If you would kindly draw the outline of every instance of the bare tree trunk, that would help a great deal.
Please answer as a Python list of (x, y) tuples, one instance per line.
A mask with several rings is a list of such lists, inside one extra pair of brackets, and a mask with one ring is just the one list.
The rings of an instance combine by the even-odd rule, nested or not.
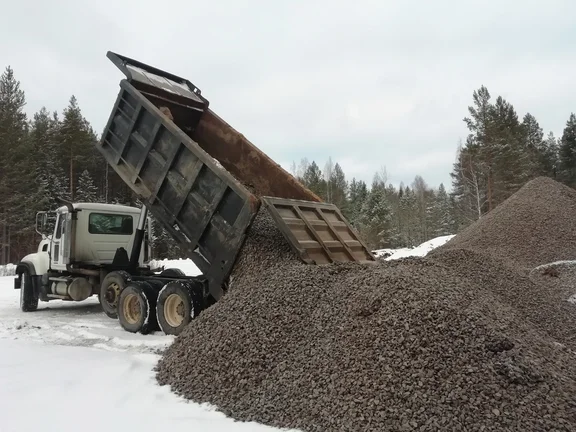
[(6, 264), (8, 264), (8, 261), (11, 261), (11, 250), (10, 246), (11, 242), (10, 233), (10, 228), (5, 225), (5, 229), (7, 232), (7, 236), (6, 246), (5, 244), (6, 250), (7, 260)]
[(109, 177), (109, 170), (108, 172), (109, 166), (107, 162), (106, 161), (105, 172), (105, 203), (108, 203), (108, 194), (109, 184), (109, 180), (108, 175)]
[(0, 241), (1, 251), (1, 258), (0, 265), (3, 265), (7, 264), (6, 249), (7, 238), (6, 225), (5, 223), (6, 222), (2, 223), (2, 236)]
[(74, 199), (74, 184), (73, 157), (73, 148), (71, 143), (70, 152), (70, 194), (71, 200), (73, 203)]
[(333, 163), (331, 157), (329, 157), (327, 162), (325, 166), (324, 175), (326, 183), (327, 202), (331, 203), (333, 202), (332, 197), (332, 181), (333, 167)]
[(487, 192), (488, 208), (488, 212), (492, 211), (493, 206), (492, 208), (493, 198), (492, 200), (493, 194), (493, 186), (492, 188), (493, 176), (491, 170), (491, 168), (489, 168), (488, 179)]
[[(465, 167), (461, 160), (459, 164), (459, 170), (467, 191), (466, 193), (469, 194), (471, 202), (469, 202), (470, 206), (470, 211), (476, 215), (476, 220), (480, 219), (482, 215), (482, 208), (486, 201), (482, 199), (482, 194), (479, 176), (473, 164), (472, 157), (469, 156)], [(488, 186), (488, 193), (490, 193), (490, 186)]]

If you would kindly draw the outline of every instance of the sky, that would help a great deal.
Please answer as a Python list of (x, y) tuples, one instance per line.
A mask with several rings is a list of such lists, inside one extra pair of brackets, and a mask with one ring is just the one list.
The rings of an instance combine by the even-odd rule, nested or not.
[(420, 174), (430, 186), (450, 185), (450, 174), (459, 140), (466, 140), (467, 130), (463, 121), (475, 90), (484, 84), (495, 99), (499, 94), (513, 104), (521, 118), (528, 111), (535, 116), (545, 131), (560, 135), (571, 112), (576, 111), (576, 2), (572, 0), (397, 1), (375, 0), (310, 0), (306, 1), (220, 0), (108, 1), (23, 0), (7, 2), (2, 8), (4, 19), (0, 28), (0, 68), (10, 65), (26, 94), (30, 114), (44, 106), (52, 111), (65, 108), (71, 95), (75, 95), (84, 115), (100, 134), (113, 107), (123, 75), (105, 56), (110, 50), (184, 77), (199, 87), (215, 112), (286, 169), (303, 158), (316, 161), (322, 169), (328, 157), (341, 165), (348, 179), (355, 177), (370, 183), (375, 172), (385, 168), (389, 182), (409, 184)]

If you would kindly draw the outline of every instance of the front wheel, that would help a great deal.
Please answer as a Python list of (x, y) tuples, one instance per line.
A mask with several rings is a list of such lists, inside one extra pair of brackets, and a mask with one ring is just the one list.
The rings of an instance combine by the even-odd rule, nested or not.
[(39, 300), (38, 295), (35, 291), (32, 282), (32, 278), (28, 270), (26, 269), (21, 273), (20, 296), (20, 307), (23, 312), (29, 312), (37, 310)]
[(193, 284), (186, 281), (171, 281), (165, 285), (163, 289), (159, 293), (156, 305), (156, 313), (159, 326), (162, 331), (166, 334), (175, 335), (179, 335), (182, 331), (200, 312), (202, 308), (202, 296)]

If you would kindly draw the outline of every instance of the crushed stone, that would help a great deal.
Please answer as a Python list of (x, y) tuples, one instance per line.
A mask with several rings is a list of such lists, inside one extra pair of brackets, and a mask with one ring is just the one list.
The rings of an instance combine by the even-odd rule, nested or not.
[[(490, 234), (491, 224), (500, 223), (497, 217), (482, 230), (498, 245), (490, 249), (484, 240), (475, 243), (472, 228), (460, 246), (450, 242), (427, 257), (366, 264), (335, 264), (327, 266), (310, 266), (299, 261), (265, 210), (258, 213), (232, 274), (229, 294), (197, 317), (165, 352), (156, 369), (157, 380), (185, 398), (201, 403), (208, 402), (235, 419), (306, 431), (568, 431), (576, 429), (576, 353), (568, 338), (575, 325), (569, 313), (556, 321), (547, 315), (558, 312), (553, 303), (566, 294), (543, 296), (538, 278), (561, 279), (525, 273), (524, 269), (551, 259), (570, 259), (545, 249), (554, 245), (553, 240), (538, 248), (538, 253), (508, 254), (506, 243)], [(527, 186), (533, 190), (524, 199), (548, 186), (556, 191), (555, 199), (570, 200), (574, 196), (558, 190), (556, 185), (545, 180)], [(517, 208), (525, 205), (513, 195)], [(531, 233), (538, 238), (543, 237), (536, 228)], [(521, 242), (508, 230), (512, 242)], [(565, 319), (566, 331), (558, 326)]]

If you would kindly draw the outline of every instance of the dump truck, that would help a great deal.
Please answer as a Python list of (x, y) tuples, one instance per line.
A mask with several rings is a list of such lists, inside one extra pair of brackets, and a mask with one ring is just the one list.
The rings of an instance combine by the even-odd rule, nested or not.
[[(54, 262), (55, 255), (50, 255), (46, 264), (38, 267), (36, 255), (27, 256), (18, 264), (15, 287), (21, 289), (23, 310), (33, 310), (39, 295), (46, 301), (58, 293), (61, 299), (74, 300), (97, 294), (107, 316), (118, 319), (126, 331), (146, 333), (158, 329), (168, 334), (178, 335), (187, 324), (204, 310), (219, 301), (233, 286), (229, 281), (235, 262), (254, 219), (263, 205), (298, 257), (309, 265), (322, 265), (338, 262), (374, 262), (375, 258), (336, 206), (323, 201), (214, 112), (198, 87), (186, 79), (114, 52), (108, 52), (107, 57), (125, 76), (120, 82), (119, 92), (97, 148), (109, 165), (132, 190), (142, 204), (142, 208), (118, 208), (106, 203), (100, 212), (134, 216), (137, 230), (126, 229), (124, 243), (107, 242), (105, 255), (97, 251), (107, 240), (89, 236), (110, 235), (94, 233), (86, 221), (72, 225), (69, 221), (90, 219), (91, 205), (66, 203), (57, 213), (65, 222), (73, 246), (66, 245), (65, 264)], [(201, 276), (186, 276), (176, 269), (155, 271), (145, 264), (146, 221), (150, 212), (201, 271)], [(58, 232), (44, 240), (41, 247), (53, 252)], [(73, 285), (82, 283), (83, 296), (73, 296)], [(88, 261), (78, 253), (79, 247), (98, 259)], [(82, 276), (87, 282), (78, 282)]]

